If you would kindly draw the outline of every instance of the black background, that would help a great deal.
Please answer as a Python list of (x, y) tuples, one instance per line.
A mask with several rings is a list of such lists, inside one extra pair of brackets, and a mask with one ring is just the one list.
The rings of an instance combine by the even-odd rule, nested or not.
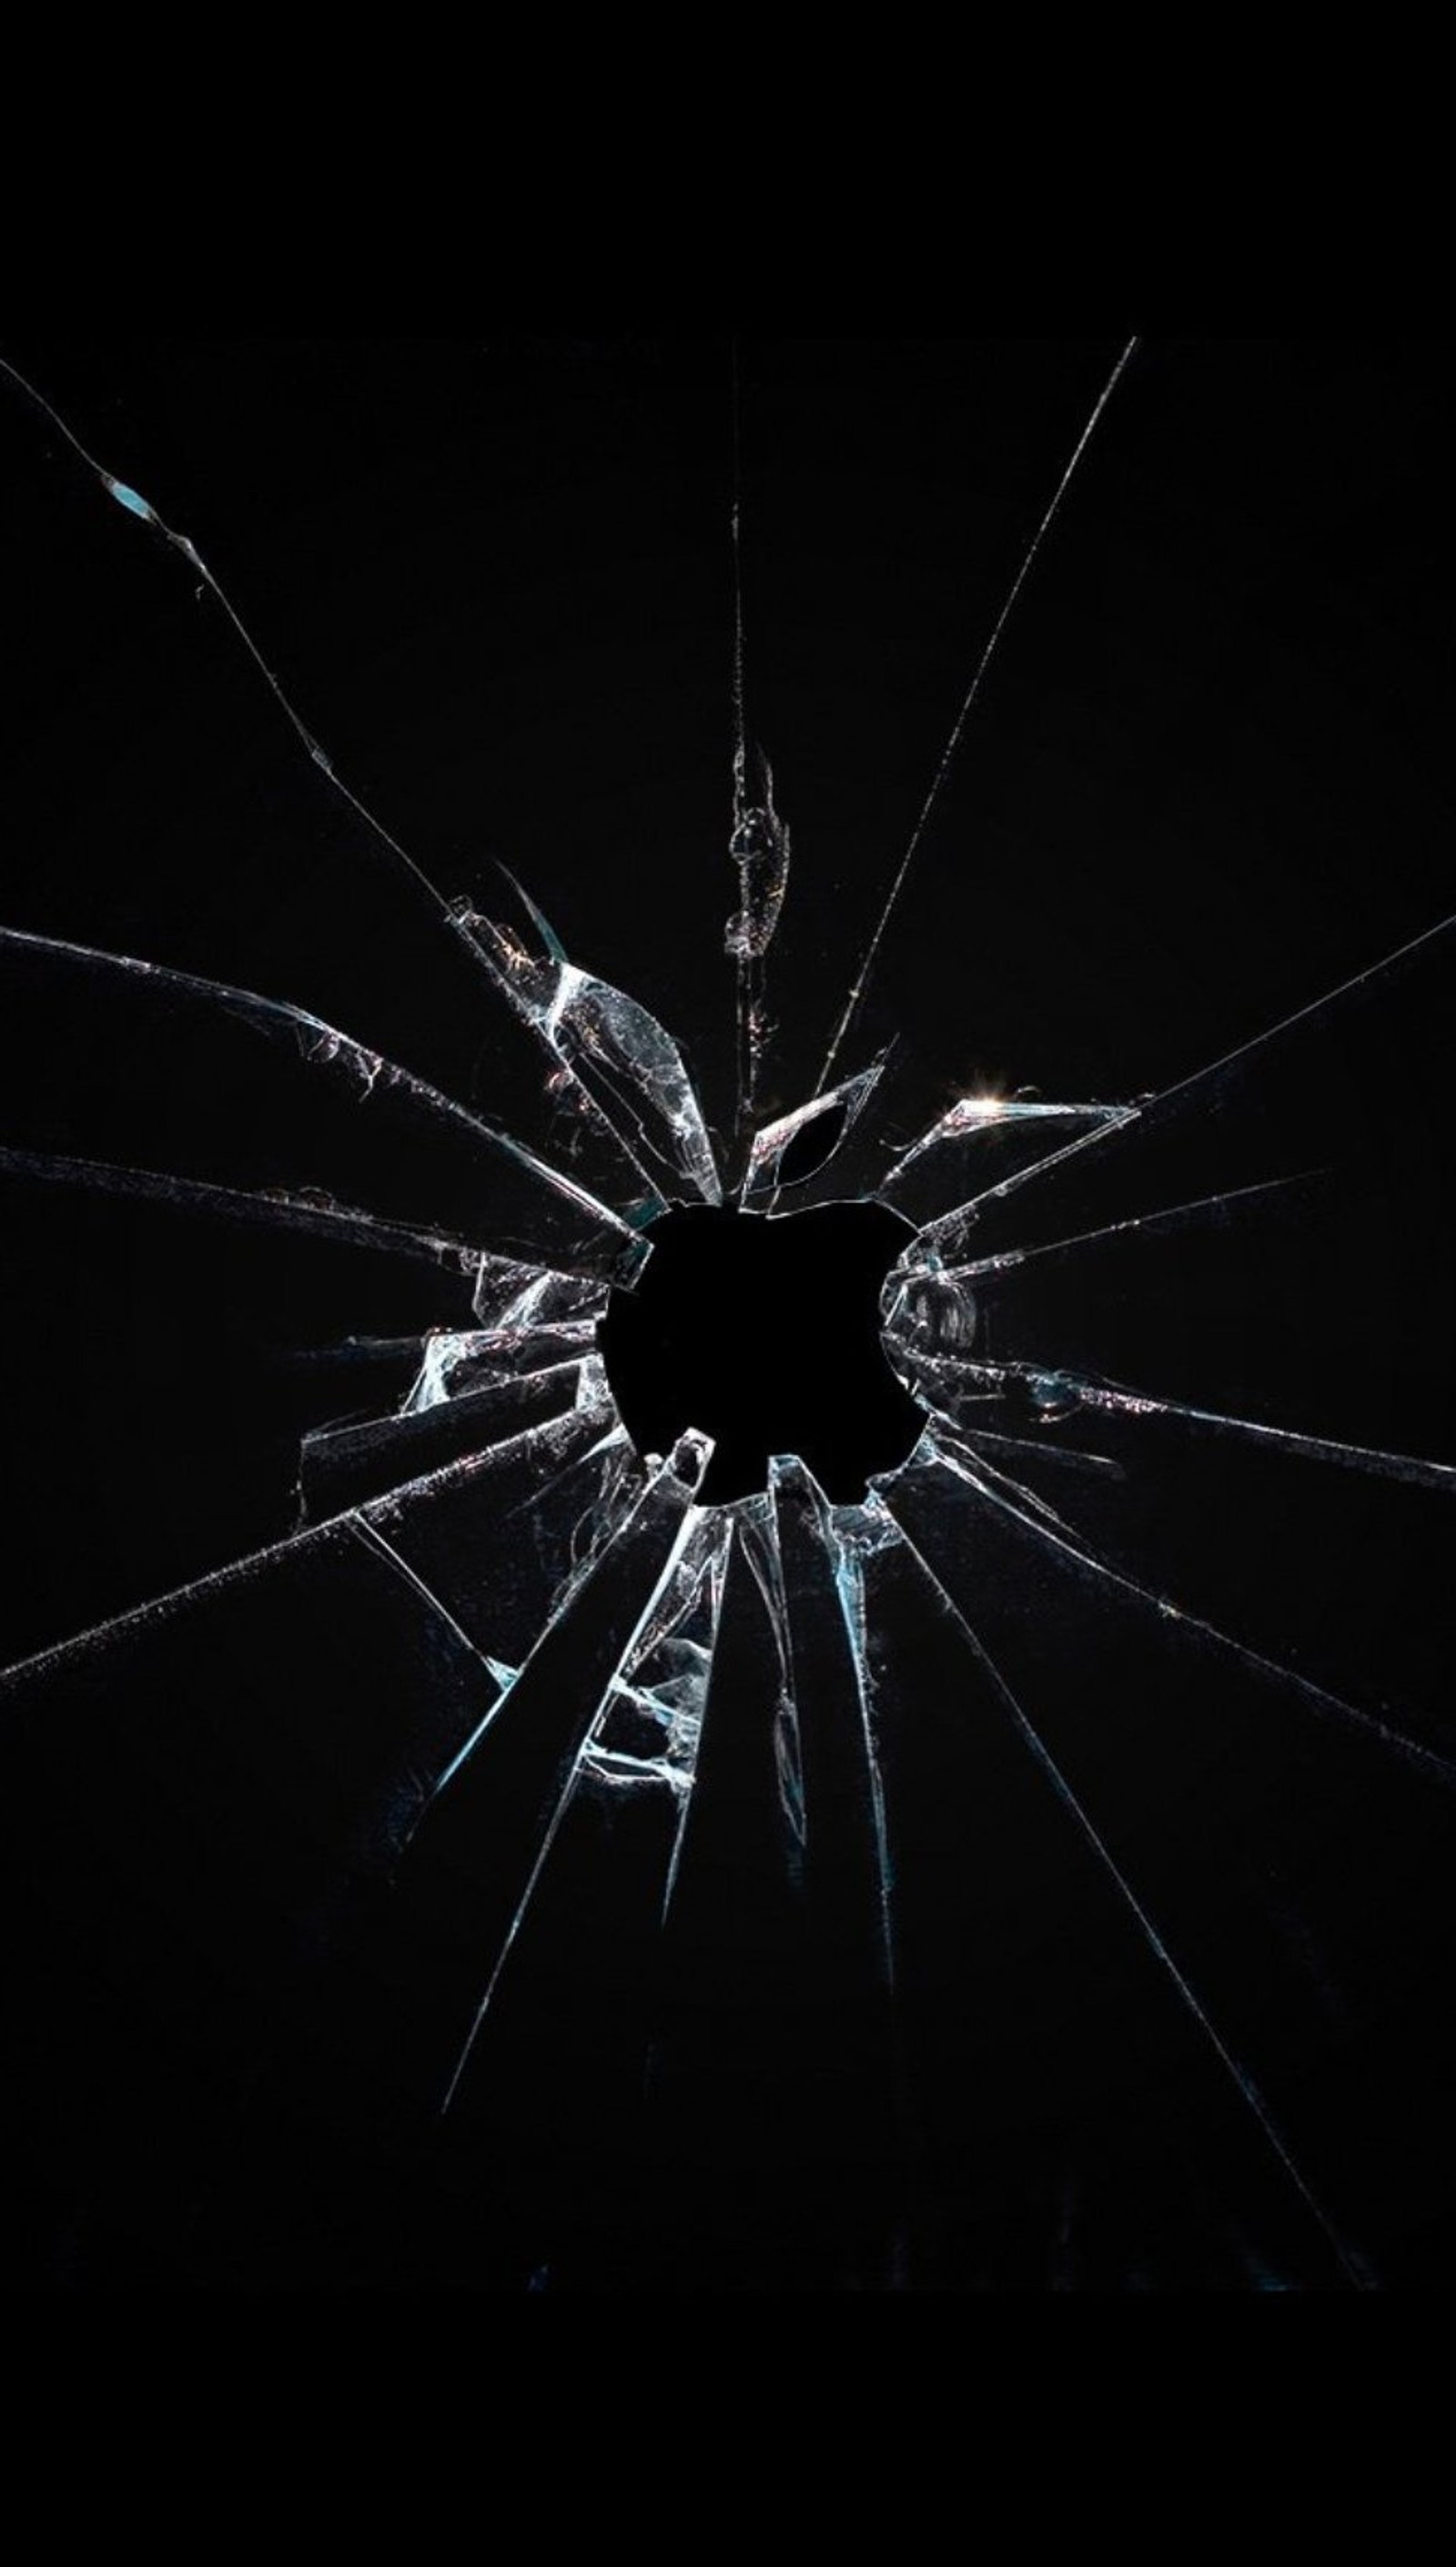
[[(1442, 347), (1153, 337), (1125, 375), (1018, 608), (908, 885), (844, 1070), (898, 1034), (950, 1098), (986, 1086), (1107, 1097), (1147, 1092), (1215, 1057), (1431, 926), (1449, 902), (1450, 381)], [(627, 336), (587, 340), (54, 342), (5, 348), (99, 457), (195, 543), (334, 765), (443, 889), (492, 899), (497, 858), (519, 873), (574, 957), (641, 998), (683, 1038), (719, 1126), (731, 1116), (729, 814), (732, 459), (729, 341)], [(427, 901), (327, 791), (235, 639), (172, 552), (106, 498), (42, 419), (2, 386), (5, 683), (0, 751), (6, 922), (189, 968), (296, 1000), (492, 1107), (495, 1065), (465, 978)], [(805, 1096), (987, 633), (1120, 341), (739, 340), (748, 722), (771, 759), (794, 862), (767, 993), (779, 1029), (763, 1103), (781, 1111)], [(4, 1182), (8, 1515), (3, 1657), (12, 1659), (291, 1529), (300, 1430), (359, 1401), (357, 1382), (295, 1358), (350, 1330), (414, 1329), (463, 1313), (435, 1282), (278, 1258), (243, 1233)], [(1423, 984), (1403, 1028), (1399, 1239), (1352, 1238), (1350, 1268), (1305, 1305), (1298, 1424), (1449, 1453), (1450, 1299), (1446, 1020)], [(222, 1130), (244, 1108), (223, 1092), (204, 1102)], [(1434, 1609), (1406, 1656), (1441, 1647)], [(70, 1036), (96, 1040), (84, 999)]]

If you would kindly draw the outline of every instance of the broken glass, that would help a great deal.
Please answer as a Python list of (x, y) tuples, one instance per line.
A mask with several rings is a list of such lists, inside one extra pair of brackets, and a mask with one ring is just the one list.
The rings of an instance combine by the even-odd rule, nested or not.
[(1450, 2281), (1452, 2045), (1443, 2002), (1456, 1757), (1441, 1623), (1450, 1494), (1450, 933), (1429, 853), (1446, 783), (1432, 669), (1436, 542), (1401, 494), (1444, 430), (1435, 369), (1403, 351), (764, 345), (730, 370), (747, 431), (730, 475), (724, 349), (516, 342), (434, 352), (435, 403), (402, 351), (43, 351), (2, 374), (17, 651), (5, 784), (17, 853), (0, 945), (17, 1523), (5, 1697), (9, 2266), (42, 2282), (588, 2288), (1326, 2289)]

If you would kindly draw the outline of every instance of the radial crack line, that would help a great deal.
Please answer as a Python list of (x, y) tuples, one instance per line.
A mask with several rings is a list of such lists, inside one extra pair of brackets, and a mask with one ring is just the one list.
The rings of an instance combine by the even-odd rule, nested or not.
[(469, 1274), (475, 1271), (483, 1252), (480, 1247), (452, 1236), (392, 1221), (328, 1199), (314, 1201), (307, 1193), (257, 1192), (118, 1164), (19, 1149), (0, 1142), (0, 1173), (209, 1212), (223, 1218), (296, 1229), (345, 1244), (414, 1256)]
[[(1339, 999), (1370, 983), (1456, 927), (1456, 912), (1450, 913), (1369, 966), (1285, 1016), (1221, 1056), (1126, 1109), (1120, 1120), (1096, 1127), (1045, 1158), (1032, 1163), (959, 1209), (966, 1214), (984, 1202), (1001, 1199), (1034, 1176), (1044, 1175), (1069, 1158), (1138, 1126), (1155, 1112), (1316, 1014)], [(925, 1225), (921, 1238), (933, 1233), (956, 1217), (953, 1213)]]
[[(608, 1705), (646, 1625), (675, 1573), (693, 1532), (696, 1509), (689, 1502), (664, 1565), (604, 1686), (546, 1826), (537, 1854), (449, 2080), (439, 2109), (442, 2120), (449, 2112), (491, 2004), (504, 1966), (526, 1915), (579, 1779), (583, 1763)], [(625, 1512), (593, 1566), (600, 1568), (639, 1509), (633, 1504)], [(473, 1737), (437, 1788), (440, 1789), (476, 1743)]]
[[(1322, 1169), (1310, 1169), (1282, 1178), (1271, 1179), (1129, 1217), (1047, 1243), (1003, 1252), (970, 1263), (940, 1270), (942, 1276), (960, 1281), (1010, 1271), (1035, 1259), (1063, 1253), (1129, 1233), (1149, 1230), (1205, 1212), (1222, 1210), (1233, 1203), (1283, 1190), (1328, 1173)], [(958, 1210), (969, 1211), (979, 1197)]]
[(1027, 1748), (1131, 1913), (1149, 1947), (1222, 2064), (1304, 2201), (1329, 2243), (1352, 2287), (1363, 2290), (1373, 2288), (1372, 2279), (1339, 2233), (1303, 2174), (1258, 2085), (1223, 2037), (1097, 1828), (985, 1645), (899, 1522), (893, 1519), (910, 1555), (961, 1631)]
[[(506, 1691), (512, 1690), (523, 1675), (537, 1646), (556, 1628), (568, 1610), (577, 1603), (583, 1588), (596, 1574), (634, 1519), (646, 1491), (639, 1488), (620, 1491), (597, 1547), (583, 1558), (568, 1565), (544, 1603), (540, 1626), (524, 1657), (518, 1663), (500, 1697), (466, 1738), (437, 1777), (429, 1796), (432, 1804), (445, 1791), (460, 1770), (467, 1765), (503, 1703)], [(585, 1745), (597, 1726), (594, 1719)], [(610, 1682), (616, 1685), (616, 1671)]]
[(294, 707), (285, 690), (214, 574), (186, 536), (171, 528), (140, 493), (105, 469), (57, 410), (17, 368), (0, 357), (0, 370), (37, 408), (110, 496), (127, 511), (152, 528), (201, 580), (261, 676), (287, 721), (312, 760), (340, 796), (411, 875), (440, 912), (448, 915), (447, 903), (413, 856), (343, 779)]
[(1183, 1607), (1099, 1558), (1063, 1531), (1053, 1531), (1048, 1523), (1027, 1514), (992, 1486), (984, 1474), (986, 1466), (968, 1455), (960, 1456), (936, 1446), (945, 1466), (1040, 1539), (1168, 1619), (1227, 1651), (1265, 1675), (1300, 1691), (1316, 1707), (1372, 1736), (1384, 1747), (1448, 1786), (1456, 1785), (1456, 1764), (1333, 1693), (1285, 1663), (1277, 1661)]
[(571, 1409), (561, 1417), (536, 1424), (481, 1453), (462, 1456), (391, 1492), (262, 1547), (196, 1578), (140, 1603), (0, 1669), (0, 1687), (28, 1680), (46, 1666), (104, 1643), (126, 1630), (165, 1616), (213, 1590), (219, 1591), (273, 1566), (326, 1546), (332, 1536), (363, 1523), (371, 1528), (377, 1514), (392, 1522), (401, 1507), (440, 1493), (449, 1485), (466, 1483), (483, 1471), (555, 1437), (567, 1426), (579, 1425), (583, 1412)]
[(366, 1517), (361, 1514), (345, 1521), (349, 1532), (371, 1553), (386, 1560), (390, 1567), (418, 1593), (463, 1649), (483, 1667), (490, 1665), (486, 1655), (471, 1639), (440, 1598), (415, 1569)]
[(1124, 346), (1095, 403), (1048, 505), (1022, 557), (1000, 614), (978, 664), (878, 921), (861, 962), (817, 1083), (821, 1090), (828, 1084), (833, 1065), (856, 1012), (890, 917), (960, 745), (961, 739), (1004, 630), (1085, 450), (1122, 374), (1141, 342), (1135, 335)]
[(758, 1074), (767, 1028), (763, 1011), (767, 951), (774, 935), (788, 879), (789, 837), (774, 811), (771, 769), (760, 751), (757, 756), (757, 799), (750, 798), (745, 665), (746, 661), (742, 532), (741, 395), (737, 339), (731, 344), (731, 426), (732, 461), (730, 531), (733, 595), (732, 717), (732, 814), (728, 853), (738, 872), (737, 905), (728, 923), (727, 943), (735, 965), (735, 1145), (754, 1120)]
[(1075, 1392), (1082, 1406), (1132, 1418), (1151, 1416), (1181, 1421), (1265, 1444), (1295, 1456), (1387, 1478), (1449, 1494), (1456, 1493), (1456, 1465), (1327, 1438), (1242, 1418), (1084, 1377), (1056, 1366), (1018, 1363), (997, 1367), (1007, 1378), (1035, 1381), (1039, 1377), (1051, 1378)]
[[(981, 1474), (1001, 1488), (1010, 1490), (1040, 1518), (1074, 1541), (1075, 1532), (1047, 1501), (1016, 1480), (1010, 1471), (999, 1467), (984, 1455), (961, 1454), (968, 1467), (967, 1476), (979, 1487)], [(959, 1438), (952, 1423), (953, 1449), (945, 1449), (938, 1436), (933, 1438), (944, 1462), (961, 1476), (958, 1467)]]
[(1456, 912), (1450, 913), (1370, 966), (1293, 1011), (1216, 1059), (1145, 1100), (1141, 1111), (1150, 1111), (1231, 1065), (1372, 980), (1432, 942), (1456, 925)]
[(447, 1417), (461, 1421), (502, 1394), (526, 1383), (539, 1383), (550, 1375), (580, 1372), (582, 1357), (570, 1357), (524, 1370), (512, 1370), (488, 1382), (454, 1392), (422, 1408), (404, 1408), (374, 1418), (353, 1417), (307, 1430), (302, 1439), (303, 1456), (335, 1456), (345, 1451), (387, 1448), (400, 1428), (416, 1433), (423, 1418), (439, 1425)]
[(734, 632), (732, 682), (733, 733), (733, 768), (735, 780), (745, 772), (747, 746), (744, 672), (745, 661), (741, 531), (741, 398), (737, 338), (731, 341), (731, 406), (732, 489), (730, 528), (734, 605)]
[[(625, 1428), (619, 1419), (594, 1443), (565, 1462), (539, 1490), (522, 1502), (505, 1520), (506, 1524), (538, 1507), (575, 1473), (614, 1449), (620, 1450), (624, 1456), (632, 1450)], [(605, 1415), (612, 1412), (614, 1404), (608, 1395), (600, 1404)], [(628, 1491), (630, 1502), (634, 1504), (641, 1493), (640, 1484)], [(566, 1412), (580, 1416), (582, 1411)]]
[(297, 1005), (187, 972), (12, 928), (0, 927), (0, 947), (37, 953), (195, 998), (246, 1020), (258, 1020), (268, 1032), (285, 1032), (304, 1041), (303, 1057), (310, 1067), (350, 1070), (361, 1082), (361, 1102), (372, 1096), (381, 1081), (386, 1090), (403, 1094), (430, 1119), (514, 1158), (596, 1220), (635, 1241), (636, 1234), (619, 1216), (524, 1145), (434, 1087), (431, 1083)]
[(1122, 1477), (1122, 1465), (1113, 1457), (1086, 1453), (1078, 1448), (1069, 1448), (1009, 1435), (993, 1429), (965, 1425), (953, 1417), (949, 1422), (962, 1441), (978, 1446), (985, 1443), (1046, 1461)]
[(409, 1334), (394, 1337), (361, 1335), (350, 1335), (327, 1343), (295, 1347), (287, 1351), (281, 1360), (298, 1367), (338, 1363), (365, 1365), (386, 1362), (418, 1361), (430, 1331), (418, 1330)]
[(1044, 1175), (1081, 1152), (1135, 1127), (1147, 1109), (1142, 1106), (1130, 1106), (1116, 1119), (1102, 1122), (1041, 1158), (1033, 1160), (948, 1212), (925, 1223), (917, 1236), (917, 1246), (957, 1223), (965, 1221), (983, 1205), (1002, 1200), (1035, 1178)]

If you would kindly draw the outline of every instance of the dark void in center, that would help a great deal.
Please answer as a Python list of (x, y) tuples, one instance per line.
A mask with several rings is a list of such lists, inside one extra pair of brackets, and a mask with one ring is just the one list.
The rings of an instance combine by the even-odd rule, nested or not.
[(891, 1369), (880, 1335), (879, 1302), (885, 1278), (913, 1235), (910, 1224), (879, 1203), (843, 1202), (777, 1218), (730, 1209), (673, 1208), (652, 1226), (652, 1254), (635, 1288), (614, 1290), (597, 1338), (618, 1410), (639, 1453), (664, 1453), (691, 1427), (713, 1436), (715, 1447), (699, 1503), (720, 1504), (765, 1489), (770, 1455), (797, 1454), (833, 1503), (862, 1502), (869, 1476), (896, 1468), (909, 1456), (925, 1424), (925, 1414)]

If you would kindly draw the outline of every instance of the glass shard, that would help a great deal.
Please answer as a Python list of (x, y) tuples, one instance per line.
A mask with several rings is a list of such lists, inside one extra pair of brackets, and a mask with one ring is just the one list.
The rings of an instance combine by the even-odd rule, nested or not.
[(770, 1027), (765, 1012), (765, 956), (774, 936), (787, 885), (789, 866), (789, 834), (774, 808), (771, 768), (760, 750), (746, 744), (741, 731), (741, 620), (739, 624), (737, 686), (739, 732), (733, 763), (733, 815), (728, 854), (738, 873), (738, 901), (726, 930), (726, 951), (735, 961), (737, 981), (737, 1030), (738, 1130), (752, 1127), (757, 1111), (757, 1086)]
[(881, 1077), (883, 1063), (877, 1062), (850, 1080), (760, 1128), (753, 1137), (743, 1189), (744, 1199), (798, 1184), (821, 1169), (848, 1136)]
[(648, 1170), (654, 1163), (668, 1184), (686, 1184), (711, 1204), (722, 1201), (722, 1184), (699, 1102), (677, 1043), (644, 1006), (619, 990), (572, 965), (546, 921), (522, 893), (521, 900), (534, 932), (534, 952), (522, 934), (498, 925), (465, 903), (453, 912), (460, 931), (483, 961), (500, 989), (631, 1154), (646, 1189), (636, 1212), (642, 1221), (665, 1208)]

